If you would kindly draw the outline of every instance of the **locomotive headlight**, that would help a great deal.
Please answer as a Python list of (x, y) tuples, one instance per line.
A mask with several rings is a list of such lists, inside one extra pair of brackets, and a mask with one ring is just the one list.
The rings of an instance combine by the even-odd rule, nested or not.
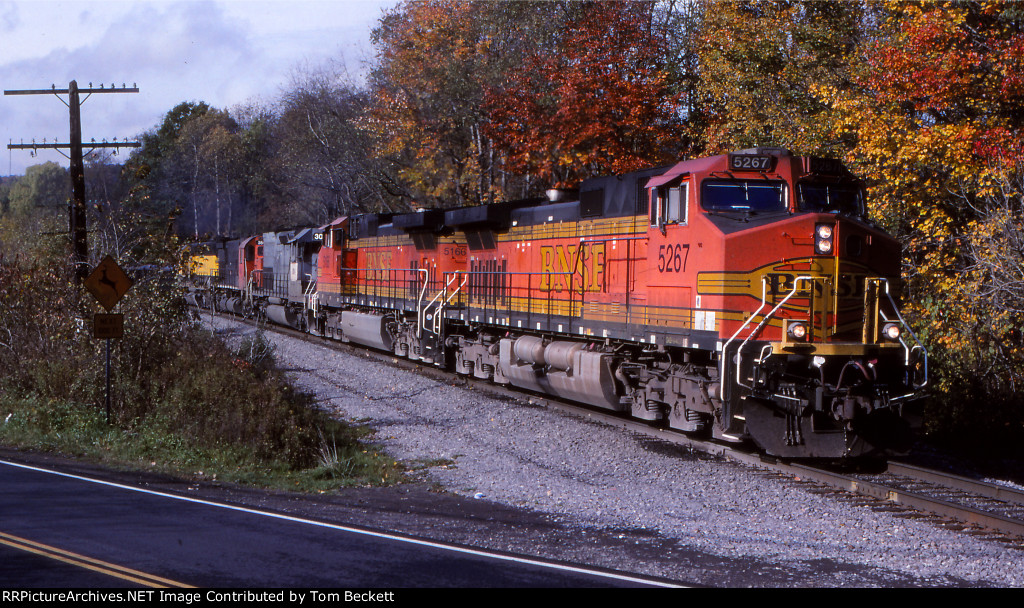
[(815, 228), (815, 251), (819, 254), (827, 254), (831, 252), (833, 247), (832, 241), (833, 233), (833, 226), (826, 224), (817, 224)]
[(801, 342), (807, 338), (807, 328), (806, 324), (798, 322), (788, 324), (787, 332), (790, 338)]
[(901, 328), (898, 324), (894, 323), (889, 323), (884, 325), (882, 333), (886, 338), (890, 340), (895, 341), (899, 339), (901, 334)]

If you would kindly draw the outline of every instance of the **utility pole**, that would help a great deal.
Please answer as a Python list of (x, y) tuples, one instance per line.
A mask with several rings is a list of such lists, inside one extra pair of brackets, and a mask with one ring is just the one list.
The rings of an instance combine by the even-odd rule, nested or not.
[[(113, 83), (108, 89), (101, 84), (97, 89), (90, 83), (88, 88), (79, 89), (76, 81), (70, 81), (68, 89), (57, 89), (52, 84), (51, 89), (25, 90), (5, 90), (3, 95), (28, 95), (53, 94), (69, 107), (70, 115), (70, 141), (66, 143), (54, 142), (9, 144), (7, 149), (30, 149), (34, 152), (39, 149), (55, 149), (71, 161), (69, 170), (72, 188), (72, 197), (69, 203), (69, 231), (74, 259), (76, 280), (80, 285), (89, 274), (85, 192), (84, 162), (80, 107), (85, 100), (94, 93), (136, 93), (140, 90), (134, 85), (130, 89), (124, 85), (117, 89)], [(140, 142), (118, 141), (111, 142), (90, 142), (91, 149), (104, 148), (139, 147)], [(68, 95), (68, 101), (64, 101), (59, 95)], [(69, 154), (64, 154), (63, 149), (69, 149)], [(80, 98), (84, 92), (85, 99)]]

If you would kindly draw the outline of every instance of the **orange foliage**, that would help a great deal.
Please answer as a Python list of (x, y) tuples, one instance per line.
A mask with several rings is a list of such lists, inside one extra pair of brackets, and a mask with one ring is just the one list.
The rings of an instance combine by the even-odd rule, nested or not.
[(681, 113), (682, 96), (673, 89), (666, 63), (665, 38), (653, 23), (653, 2), (597, 2), (578, 5), (553, 48), (538, 47), (525, 60), (523, 67), (508, 74), (505, 83), (485, 90), (486, 133), (493, 139), (497, 148), (507, 154), (505, 169), (514, 173), (540, 174), (556, 185), (571, 185), (592, 174), (624, 172), (677, 159), (685, 140)]

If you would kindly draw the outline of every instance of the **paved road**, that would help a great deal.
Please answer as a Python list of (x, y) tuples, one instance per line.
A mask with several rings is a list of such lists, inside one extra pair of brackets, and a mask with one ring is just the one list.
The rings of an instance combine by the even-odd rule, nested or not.
[(108, 483), (0, 461), (0, 587), (60, 587), (191, 586), (207, 588), (438, 588), (636, 586), (643, 582), (588, 570), (506, 556), (296, 518)]

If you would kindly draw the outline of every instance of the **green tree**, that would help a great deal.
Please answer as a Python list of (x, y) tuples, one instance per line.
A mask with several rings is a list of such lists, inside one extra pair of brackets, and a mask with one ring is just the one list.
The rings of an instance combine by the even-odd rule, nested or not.
[(190, 172), (182, 165), (178, 147), (181, 132), (187, 122), (192, 118), (204, 115), (212, 109), (204, 102), (182, 102), (169, 111), (159, 127), (140, 136), (142, 146), (131, 154), (125, 166), (125, 178), (129, 181), (134, 204), (146, 206), (154, 212), (171, 218), (179, 216), (190, 205), (189, 186)]
[(169, 112), (158, 129), (143, 136), (143, 146), (130, 160), (126, 168), (134, 187), (133, 196), (135, 200), (169, 216), (181, 216), (177, 230), (197, 238), (203, 235), (227, 235), (232, 233), (237, 212), (246, 199), (242, 194), (247, 191), (248, 176), (254, 174), (246, 166), (248, 156), (240, 127), (228, 112), (212, 108), (204, 103), (181, 103)]
[(70, 179), (65, 169), (56, 163), (49, 162), (28, 167), (24, 176), (14, 180), (9, 189), (9, 210), (0, 220), (0, 241), (3, 245), (3, 254), (11, 256), (62, 255), (67, 244), (68, 216), (68, 201), (71, 195)]
[(27, 168), (25, 176), (13, 185), (10, 192), (10, 206), (11, 212), (22, 217), (34, 215), (39, 211), (45, 210), (48, 215), (52, 215), (56, 211), (66, 210), (71, 190), (67, 170), (54, 162), (48, 162), (41, 165), (34, 165)]

